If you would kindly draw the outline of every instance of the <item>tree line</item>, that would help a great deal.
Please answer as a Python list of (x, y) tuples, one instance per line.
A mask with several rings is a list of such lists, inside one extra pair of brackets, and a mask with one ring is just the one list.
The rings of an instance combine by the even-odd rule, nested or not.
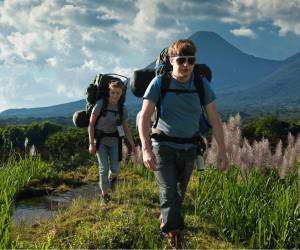
[[(46, 160), (75, 161), (79, 163), (88, 157), (88, 152), (87, 148), (88, 142), (88, 138), (87, 129), (80, 129), (73, 127), (65, 126), (49, 121), (44, 121), (42, 122), (33, 122), (30, 124), (22, 125), (18, 124), (12, 125), (6, 125), (0, 126), (0, 143), (2, 159), (6, 159), (9, 155), (11, 151), (17, 152), (21, 154), (28, 152), (34, 145), (34, 149), (40, 154), (42, 158)], [(274, 116), (270, 115), (250, 120), (246, 122), (242, 125), (242, 136), (247, 138), (251, 142), (261, 140), (262, 138), (266, 138), (270, 141), (271, 147), (276, 145), (279, 140), (282, 140), (284, 146), (289, 132), (295, 136), (300, 132), (300, 121), (287, 121), (281, 120)], [(137, 129), (132, 125), (130, 125), (134, 138), (136, 144), (139, 144), (139, 139)]]

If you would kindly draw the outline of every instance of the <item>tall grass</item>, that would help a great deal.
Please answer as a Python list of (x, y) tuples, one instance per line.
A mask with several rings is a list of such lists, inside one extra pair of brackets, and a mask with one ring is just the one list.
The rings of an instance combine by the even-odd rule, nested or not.
[[(300, 157), (300, 134), (296, 138), (289, 133), (287, 146), (283, 149), (282, 142), (281, 140), (278, 141), (275, 152), (272, 153), (268, 139), (263, 138), (259, 141), (254, 141), (251, 146), (247, 139), (241, 137), (241, 120), (239, 114), (238, 114), (229, 118), (228, 122), (223, 124), (224, 133), (227, 155), (231, 165), (235, 165), (240, 167), (245, 174), (248, 171), (253, 167), (263, 174), (271, 170), (276, 170), (279, 176), (283, 179), (291, 174), (293, 166)], [(207, 166), (217, 166), (217, 157), (218, 147), (215, 139), (213, 137), (205, 154), (205, 162)]]
[(300, 169), (299, 165), (300, 153), (300, 135), (296, 138), (289, 133), (287, 147), (283, 149), (281, 140), (277, 145), (274, 153), (271, 152), (269, 141), (263, 137), (261, 141), (256, 141), (251, 145), (245, 138), (241, 138), (240, 123), (240, 115), (230, 117), (229, 121), (223, 125), (227, 153), (231, 167), (227, 174), (223, 174), (215, 170), (217, 163), (217, 146), (216, 141), (213, 137), (206, 154), (206, 165), (211, 166), (205, 173), (200, 175), (197, 196), (197, 213), (201, 216), (206, 216), (212, 219), (219, 227), (225, 237), (233, 243), (242, 243), (251, 248), (300, 248), (300, 201), (299, 181)]
[(201, 217), (207, 217), (213, 221), (219, 228), (222, 234), (230, 241), (234, 243), (241, 243), (250, 248), (299, 248), (300, 244), (300, 218), (299, 189), (297, 181), (297, 175), (292, 175), (284, 180), (280, 180), (275, 172), (269, 172), (267, 176), (261, 175), (257, 170), (251, 170), (246, 177), (239, 168), (233, 167), (228, 173), (222, 174), (214, 169), (210, 169), (199, 175), (199, 179), (198, 188), (196, 196), (196, 213)]
[(0, 165), (0, 248), (8, 248), (11, 242), (10, 233), (10, 228), (11, 210), (14, 204), (14, 198), (17, 192), (22, 188), (29, 182), (32, 177), (41, 175), (43, 172), (43, 175), (47, 174), (47, 165), (38, 158), (26, 157), (22, 159), (19, 159), (15, 156), (11, 156), (5, 164)]

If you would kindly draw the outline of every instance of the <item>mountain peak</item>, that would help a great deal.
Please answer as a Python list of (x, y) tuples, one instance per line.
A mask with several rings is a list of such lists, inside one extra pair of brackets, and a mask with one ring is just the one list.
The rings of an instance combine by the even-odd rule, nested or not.
[(216, 50), (224, 52), (229, 51), (227, 52), (233, 53), (246, 54), (239, 49), (228, 42), (226, 40), (216, 33), (211, 31), (198, 31), (189, 37), (197, 46), (200, 50), (203, 49), (207, 50), (208, 49), (212, 50)]
[(221, 36), (216, 33), (212, 31), (198, 31), (191, 35), (191, 37), (197, 36), (195, 37), (199, 36), (212, 37), (217, 37), (221, 38)]

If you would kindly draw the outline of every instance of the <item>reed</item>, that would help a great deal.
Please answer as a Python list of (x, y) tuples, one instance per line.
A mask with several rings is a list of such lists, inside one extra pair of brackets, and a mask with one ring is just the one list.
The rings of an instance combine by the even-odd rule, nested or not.
[(209, 217), (218, 226), (220, 231), (226, 239), (235, 244), (241, 243), (250, 248), (299, 248), (300, 244), (300, 211), (298, 178), (296, 168), (293, 169), (292, 173), (288, 178), (281, 180), (273, 170), (266, 175), (261, 175), (259, 171), (251, 169), (245, 177), (241, 169), (237, 167), (233, 167), (228, 173), (223, 174), (213, 169), (209, 169), (199, 176), (197, 195), (196, 211), (199, 217)]
[(38, 158), (34, 158), (30, 156), (27, 156), (24, 158), (17, 157), (16, 155), (12, 155), (5, 164), (0, 165), (0, 248), (8, 248), (11, 242), (10, 233), (10, 228), (11, 210), (14, 204), (14, 198), (19, 190), (25, 186), (33, 177), (47, 174), (47, 165)]

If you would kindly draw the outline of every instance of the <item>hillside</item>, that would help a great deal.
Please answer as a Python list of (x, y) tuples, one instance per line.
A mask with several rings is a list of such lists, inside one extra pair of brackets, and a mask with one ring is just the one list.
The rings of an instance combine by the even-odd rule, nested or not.
[(300, 106), (300, 52), (298, 54), (284, 61), (282, 66), (272, 73), (256, 83), (251, 87), (242, 91), (238, 91), (227, 94), (221, 95), (220, 100), (220, 104), (224, 107), (230, 107), (236, 105), (240, 107), (247, 106), (258, 107), (262, 105), (267, 106), (287, 107), (291, 106), (298, 107)]
[(213, 81), (215, 92), (228, 92), (232, 87), (242, 89), (251, 86), (258, 80), (273, 72), (275, 70), (283, 63), (279, 61), (265, 59), (246, 54), (234, 46), (229, 43), (216, 33), (212, 32), (198, 32), (189, 37), (196, 45), (198, 49), (197, 52), (197, 60), (201, 63), (205, 63), (211, 67), (213, 74)]
[(78, 100), (80, 101), (76, 101), (68, 103), (62, 104), (46, 107), (28, 108), (16, 109), (9, 109), (4, 111), (0, 113), (0, 118), (4, 118), (15, 117), (19, 118), (36, 117), (44, 118), (47, 117), (71, 116), (72, 116), (74, 112), (74, 111), (79, 110), (85, 109), (85, 100)]

